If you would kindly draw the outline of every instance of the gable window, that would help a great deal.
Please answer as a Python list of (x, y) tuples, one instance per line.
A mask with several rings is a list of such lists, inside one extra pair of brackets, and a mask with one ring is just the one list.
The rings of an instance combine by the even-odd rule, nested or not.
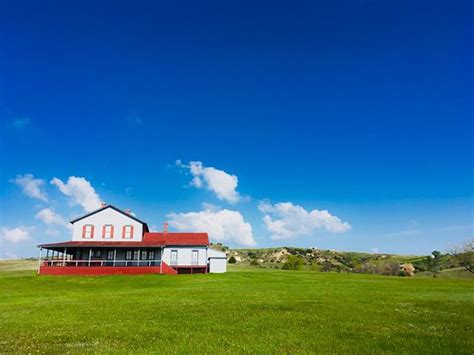
[(105, 225), (103, 225), (102, 232), (102, 238), (105, 239), (111, 239), (113, 238), (114, 230), (114, 226), (109, 224)]
[(124, 225), (122, 229), (122, 238), (125, 239), (132, 239), (133, 237), (133, 235), (134, 229), (132, 225)]
[(94, 235), (94, 226), (89, 224), (85, 224), (87, 225), (83, 225), (82, 234), (82, 238), (87, 239), (92, 239)]

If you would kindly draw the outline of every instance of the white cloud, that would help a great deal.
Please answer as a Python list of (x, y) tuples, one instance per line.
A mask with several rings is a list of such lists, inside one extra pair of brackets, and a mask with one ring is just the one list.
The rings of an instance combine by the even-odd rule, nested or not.
[(73, 228), (72, 227), (63, 217), (50, 208), (44, 208), (36, 214), (35, 218), (40, 220), (44, 223), (50, 225), (59, 225), (69, 229)]
[(337, 233), (344, 232), (352, 228), (349, 224), (341, 221), (338, 217), (332, 215), (326, 210), (313, 210), (309, 212), (299, 205), (294, 205), (290, 202), (271, 204), (267, 202), (260, 202), (259, 209), (264, 215), (263, 220), (267, 229), (271, 234), (271, 238), (274, 240), (291, 239), (298, 236), (310, 235), (318, 229), (324, 229), (330, 232)]
[(29, 240), (31, 239), (31, 237), (27, 227), (22, 226), (11, 229), (5, 228), (1, 229), (0, 235), (0, 239), (6, 241), (13, 243), (17, 243)]
[(79, 205), (87, 212), (91, 212), (101, 207), (101, 201), (98, 195), (95, 190), (91, 185), (90, 182), (83, 177), (70, 176), (66, 184), (56, 177), (51, 180), (51, 184), (57, 186), (62, 193), (67, 196), (71, 198), (71, 203)]
[(237, 211), (233, 211), (225, 209), (216, 212), (209, 209), (198, 212), (180, 213), (179, 214), (173, 213), (167, 215), (170, 226), (175, 228), (180, 231), (186, 231), (207, 232), (213, 241), (222, 242), (232, 242), (246, 246), (254, 246), (256, 243), (253, 237), (252, 228), (250, 224), (244, 221), (243, 216)]
[(232, 204), (237, 203), (241, 198), (240, 194), (236, 190), (238, 184), (238, 180), (237, 176), (229, 174), (222, 170), (217, 169), (213, 167), (204, 167), (201, 161), (191, 161), (188, 166), (184, 164), (178, 159), (175, 164), (180, 167), (188, 168), (193, 178), (190, 184), (197, 188), (202, 188), (204, 187), (215, 193), (218, 199), (226, 201)]
[(205, 210), (218, 211), (222, 209), (222, 207), (217, 205), (211, 204), (213, 203), (202, 202), (201, 205), (202, 209)]
[(47, 202), (47, 197), (46, 193), (41, 190), (41, 188), (44, 184), (44, 179), (37, 179), (31, 174), (26, 174), (22, 175), (18, 175), (15, 179), (9, 181), (17, 185), (22, 188), (22, 192), (29, 197), (41, 200)]

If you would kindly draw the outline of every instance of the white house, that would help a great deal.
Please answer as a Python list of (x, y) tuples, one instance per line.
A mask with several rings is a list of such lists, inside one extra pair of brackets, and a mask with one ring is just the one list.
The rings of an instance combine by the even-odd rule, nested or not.
[[(85, 274), (90, 275), (113, 274), (133, 274), (156, 273), (162, 274), (226, 272), (227, 261), (225, 253), (216, 251), (209, 248), (209, 239), (207, 233), (182, 233), (168, 232), (166, 222), (163, 232), (150, 232), (147, 224), (134, 216), (130, 210), (123, 211), (111, 205), (104, 204), (100, 209), (70, 221), (73, 225), (72, 240), (64, 242), (45, 244), (39, 245), (40, 251), (39, 274)], [(43, 250), (47, 252), (43, 259)]]

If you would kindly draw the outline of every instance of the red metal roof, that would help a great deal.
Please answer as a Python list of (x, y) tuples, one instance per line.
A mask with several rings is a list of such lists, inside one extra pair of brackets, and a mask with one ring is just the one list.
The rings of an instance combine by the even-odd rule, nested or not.
[(57, 248), (62, 247), (150, 247), (173, 246), (207, 246), (209, 243), (208, 233), (177, 233), (171, 232), (165, 233), (159, 232), (161, 233), (145, 233), (142, 241), (138, 242), (106, 241), (69, 241), (56, 243), (52, 243), (39, 245), (41, 247), (53, 247)]
[(207, 233), (179, 233), (169, 232), (165, 233), (161, 232), (151, 232), (149, 233), (145, 233), (144, 238), (144, 242), (155, 242), (163, 243), (163, 245), (209, 245), (209, 240)]

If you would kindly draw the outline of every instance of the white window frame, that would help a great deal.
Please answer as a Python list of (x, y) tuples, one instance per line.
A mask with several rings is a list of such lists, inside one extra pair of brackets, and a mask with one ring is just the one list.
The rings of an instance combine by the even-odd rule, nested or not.
[[(176, 249), (174, 249), (170, 251), (170, 263), (173, 265), (177, 265), (178, 261), (178, 250)], [(175, 258), (173, 258), (173, 255), (175, 255)]]
[(90, 224), (86, 224), (83, 226), (84, 230), (84, 234), (83, 238), (86, 239), (93, 239), (94, 225)]
[(125, 239), (133, 239), (133, 226), (131, 225), (125, 225), (124, 228), (123, 234), (122, 238)]
[(198, 249), (194, 249), (193, 251), (192, 249), (191, 264), (193, 265), (197, 265), (199, 262), (199, 251)]
[(113, 225), (109, 224), (106, 224), (104, 227), (104, 233), (102, 237), (105, 239), (113, 239)]

